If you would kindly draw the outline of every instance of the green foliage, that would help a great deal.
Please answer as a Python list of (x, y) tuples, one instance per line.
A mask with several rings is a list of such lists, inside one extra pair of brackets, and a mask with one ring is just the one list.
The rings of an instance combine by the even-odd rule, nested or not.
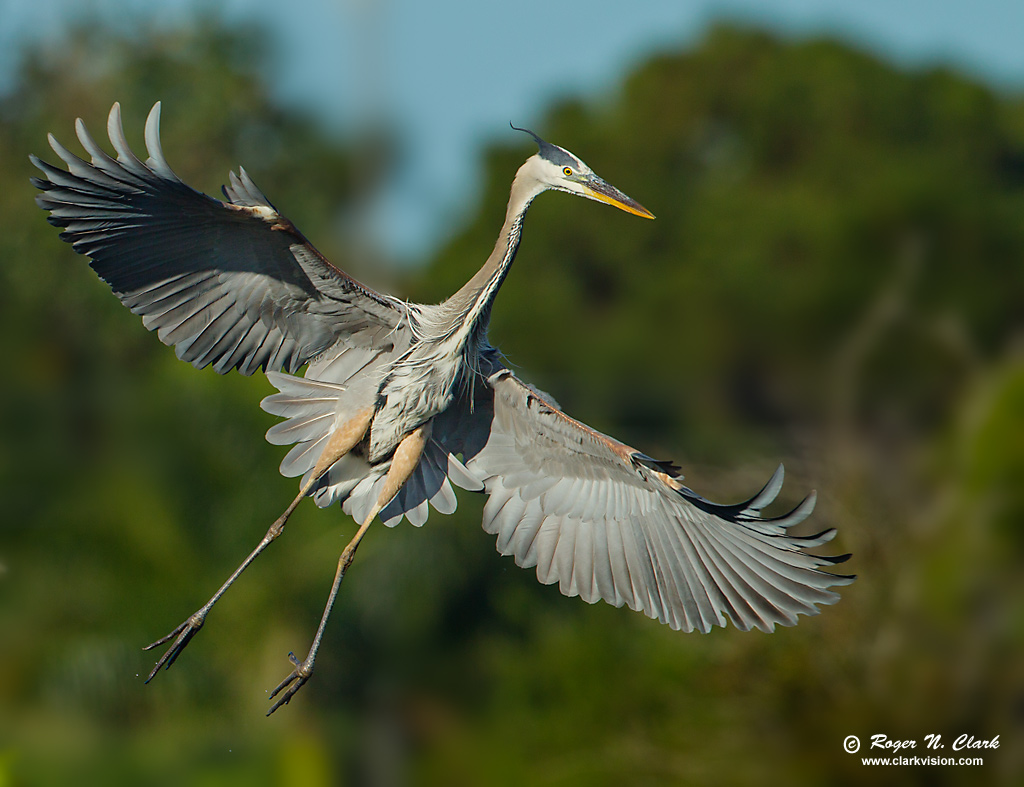
[[(639, 440), (663, 441), (663, 449), (684, 445), (702, 460), (726, 464), (740, 446), (727, 437), (735, 430), (826, 417), (829, 390), (820, 384), (836, 351), (880, 287), (901, 265), (914, 265), (916, 279), (902, 306), (900, 342), (872, 361), (881, 367), (862, 384), (879, 387), (871, 399), (887, 399), (910, 419), (922, 410), (948, 412), (963, 368), (930, 333), (930, 324), (943, 320), (971, 339), (973, 349), (991, 358), (1019, 324), (1024, 268), (1020, 263), (1022, 194), (1019, 167), (1021, 136), (1012, 123), (1020, 108), (999, 103), (991, 93), (950, 73), (904, 74), (827, 41), (792, 47), (763, 36), (721, 29), (697, 53), (658, 57), (627, 80), (615, 101), (591, 107), (571, 105), (554, 110), (545, 136), (583, 154), (597, 170), (654, 211), (660, 218), (648, 224), (598, 210), (578, 201), (544, 197), (529, 218), (522, 257), (495, 310), (493, 333), (503, 348), (576, 409), (605, 424), (625, 422)], [(494, 155), (489, 165), (492, 185), (478, 223), (443, 255), (432, 293), (440, 297), (478, 257), (499, 218), (507, 178), (522, 150)], [(633, 383), (640, 372), (646, 380), (641, 394)], [(529, 302), (531, 320), (519, 318)]]
[[(495, 554), (479, 526), (481, 502), (464, 493), (456, 516), (371, 533), (342, 592), (313, 680), (288, 708), (265, 720), (266, 693), (289, 669), (285, 654), (308, 647), (339, 551), (353, 527), (340, 512), (301, 507), (282, 537), (230, 592), (176, 666), (143, 687), (152, 658), (138, 650), (196, 608), (248, 552), (295, 490), (274, 471), (282, 453), (260, 436), (274, 421), (257, 408), (267, 381), (194, 371), (140, 327), (32, 206), (27, 152), (43, 153), (46, 130), (69, 143), (72, 118), (82, 116), (98, 138), (110, 103), (121, 100), (132, 142), (152, 101), (165, 101), (164, 148), (181, 177), (211, 193), (238, 162), (329, 257), (346, 266), (332, 230), (339, 205), (358, 196), (355, 158), (302, 117), (272, 105), (262, 84), (260, 37), (199, 28), (135, 40), (82, 33), (55, 54), (30, 56), (16, 93), (0, 102), (0, 210), (0, 340), (9, 377), (0, 394), (0, 474), (5, 506), (0, 547), (0, 784), (691, 784), (1016, 783), (1022, 774), (1024, 486), (1024, 364), (1019, 351), (1024, 290), (1024, 106), (945, 70), (905, 73), (831, 42), (783, 43), (761, 34), (722, 27), (693, 51), (654, 57), (600, 104), (559, 104), (539, 132), (568, 147), (659, 216), (651, 223), (564, 196), (543, 196), (530, 212), (519, 260), (496, 303), (491, 337), (527, 377), (552, 392), (568, 411), (652, 453), (681, 459), (697, 491), (728, 501), (754, 489), (785, 458), (791, 497), (817, 485), (821, 499), (812, 524), (837, 528), (860, 579), (820, 616), (768, 636), (727, 629), (704, 637), (680, 635), (630, 612), (568, 600)], [(509, 182), (527, 149), (488, 150), (480, 213), (404, 294), (438, 300), (458, 288), (487, 256), (503, 215)], [(866, 769), (841, 749), (844, 737), (880, 732), (895, 738), (1002, 736), (983, 768)]]

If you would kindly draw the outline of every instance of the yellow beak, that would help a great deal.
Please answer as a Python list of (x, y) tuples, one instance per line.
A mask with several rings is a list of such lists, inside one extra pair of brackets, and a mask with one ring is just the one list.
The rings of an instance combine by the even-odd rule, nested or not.
[(599, 178), (595, 177), (582, 183), (587, 192), (587, 196), (595, 200), (611, 205), (629, 213), (645, 218), (654, 219), (654, 214), (616, 188)]

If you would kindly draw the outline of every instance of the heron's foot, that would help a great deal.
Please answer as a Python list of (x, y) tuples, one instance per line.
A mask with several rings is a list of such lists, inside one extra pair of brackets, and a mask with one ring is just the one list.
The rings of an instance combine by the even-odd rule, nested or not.
[(144, 647), (146, 651), (156, 648), (173, 639), (173, 643), (156, 663), (146, 680), (147, 684), (152, 680), (161, 668), (169, 669), (194, 636), (199, 632), (205, 622), (206, 610), (202, 610), (194, 614), (164, 637)]
[(297, 691), (309, 680), (313, 671), (313, 658), (308, 655), (306, 660), (300, 661), (292, 651), (288, 657), (295, 668), (270, 694), (268, 699), (272, 699), (284, 690), (284, 692), (268, 711), (266, 715), (269, 716), (282, 706), (288, 704)]

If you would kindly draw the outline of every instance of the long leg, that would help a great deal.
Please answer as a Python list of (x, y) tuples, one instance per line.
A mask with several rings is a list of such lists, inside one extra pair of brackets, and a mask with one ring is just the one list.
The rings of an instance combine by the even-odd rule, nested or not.
[(268, 716), (283, 705), (288, 704), (296, 692), (309, 680), (314, 668), (315, 658), (342, 581), (348, 568), (354, 559), (355, 553), (368, 528), (377, 515), (394, 497), (408, 479), (417, 465), (431, 430), (431, 421), (407, 435), (396, 449), (382, 490), (376, 502), (350, 542), (341, 553), (334, 580), (321, 620), (306, 658), (301, 662), (293, 653), (289, 653), (289, 659), (294, 666), (293, 671), (268, 695), (271, 700), (283, 691), (280, 698), (267, 712)]
[(156, 663), (145, 682), (150, 682), (162, 667), (169, 668), (202, 627), (210, 610), (248, 566), (282, 533), (287, 521), (299, 504), (331, 466), (355, 447), (365, 434), (373, 415), (373, 409), (369, 407), (335, 430), (314, 467), (309, 479), (301, 488), (299, 493), (282, 514), (272, 525), (256, 547), (207, 602), (201, 608), (168, 634), (143, 649), (148, 651), (174, 639), (173, 643)]

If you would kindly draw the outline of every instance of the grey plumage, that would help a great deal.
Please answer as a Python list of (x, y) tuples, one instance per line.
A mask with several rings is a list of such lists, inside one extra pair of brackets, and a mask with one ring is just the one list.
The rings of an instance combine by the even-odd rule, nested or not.
[[(770, 520), (760, 516), (782, 488), (781, 467), (758, 494), (738, 506), (713, 504), (683, 485), (680, 472), (563, 414), (554, 399), (516, 378), (487, 339), (487, 326), (494, 299), (516, 256), (524, 214), (535, 197), (547, 189), (562, 190), (653, 219), (649, 211), (601, 179), (576, 156), (533, 135), (541, 149), (521, 167), (513, 182), (505, 221), (490, 257), (465, 286), (440, 305), (413, 304), (370, 290), (327, 261), (269, 201), (243, 169), (231, 174), (221, 202), (185, 186), (167, 164), (159, 139), (160, 104), (155, 105), (145, 124), (146, 162), (128, 148), (116, 103), (106, 128), (117, 158), (105, 154), (78, 120), (75, 126), (88, 162), (48, 138), (66, 170), (31, 157), (44, 176), (33, 179), (41, 208), (128, 308), (184, 361), (221, 372), (264, 370), (279, 392), (264, 399), (262, 408), (284, 419), (266, 433), (270, 443), (292, 446), (280, 465), (284, 476), (302, 476), (301, 489), (323, 507), (338, 503), (364, 527), (378, 514), (390, 526), (405, 518), (418, 527), (427, 521), (430, 507), (447, 515), (458, 505), (453, 485), (487, 494), (482, 526), (496, 537), (497, 549), (569, 595), (631, 607), (678, 629), (706, 631), (731, 619), (737, 627), (773, 630), (838, 599), (830, 588), (853, 580), (822, 570), (845, 559), (807, 553), (835, 536), (833, 529), (807, 538), (788, 533), (813, 510), (813, 494), (789, 514)], [(181, 635), (160, 663), (169, 666), (201, 625), (206, 613), (242, 569), (281, 531), (273, 531), (203, 610), (168, 636)], [(398, 478), (396, 456), (414, 432), (425, 439)], [(277, 707), (308, 677), (327, 611), (302, 674)], [(355, 429), (352, 446), (333, 454), (331, 447), (344, 429)]]
[(163, 156), (158, 137), (159, 103), (147, 121), (146, 140), (150, 155), (146, 165), (133, 155), (124, 136), (117, 104), (111, 112), (107, 131), (119, 157), (112, 159), (92, 140), (81, 121), (76, 125), (80, 141), (92, 158), (91, 164), (79, 159), (50, 137), (51, 146), (68, 167), (67, 173), (32, 156), (32, 161), (47, 177), (32, 181), (43, 192), (36, 198), (76, 251), (89, 257), (94, 270), (164, 343), (175, 346), (178, 356), (200, 368), (211, 364), (220, 373), (236, 368), (246, 375), (259, 369), (282, 368), (294, 371), (336, 343), (339, 329), (355, 336), (365, 332), (389, 333), (401, 321), (405, 308), (400, 300), (370, 292), (324, 259), (268, 202), (244, 172), (224, 191), (230, 202), (221, 203), (189, 188), (174, 175)]

